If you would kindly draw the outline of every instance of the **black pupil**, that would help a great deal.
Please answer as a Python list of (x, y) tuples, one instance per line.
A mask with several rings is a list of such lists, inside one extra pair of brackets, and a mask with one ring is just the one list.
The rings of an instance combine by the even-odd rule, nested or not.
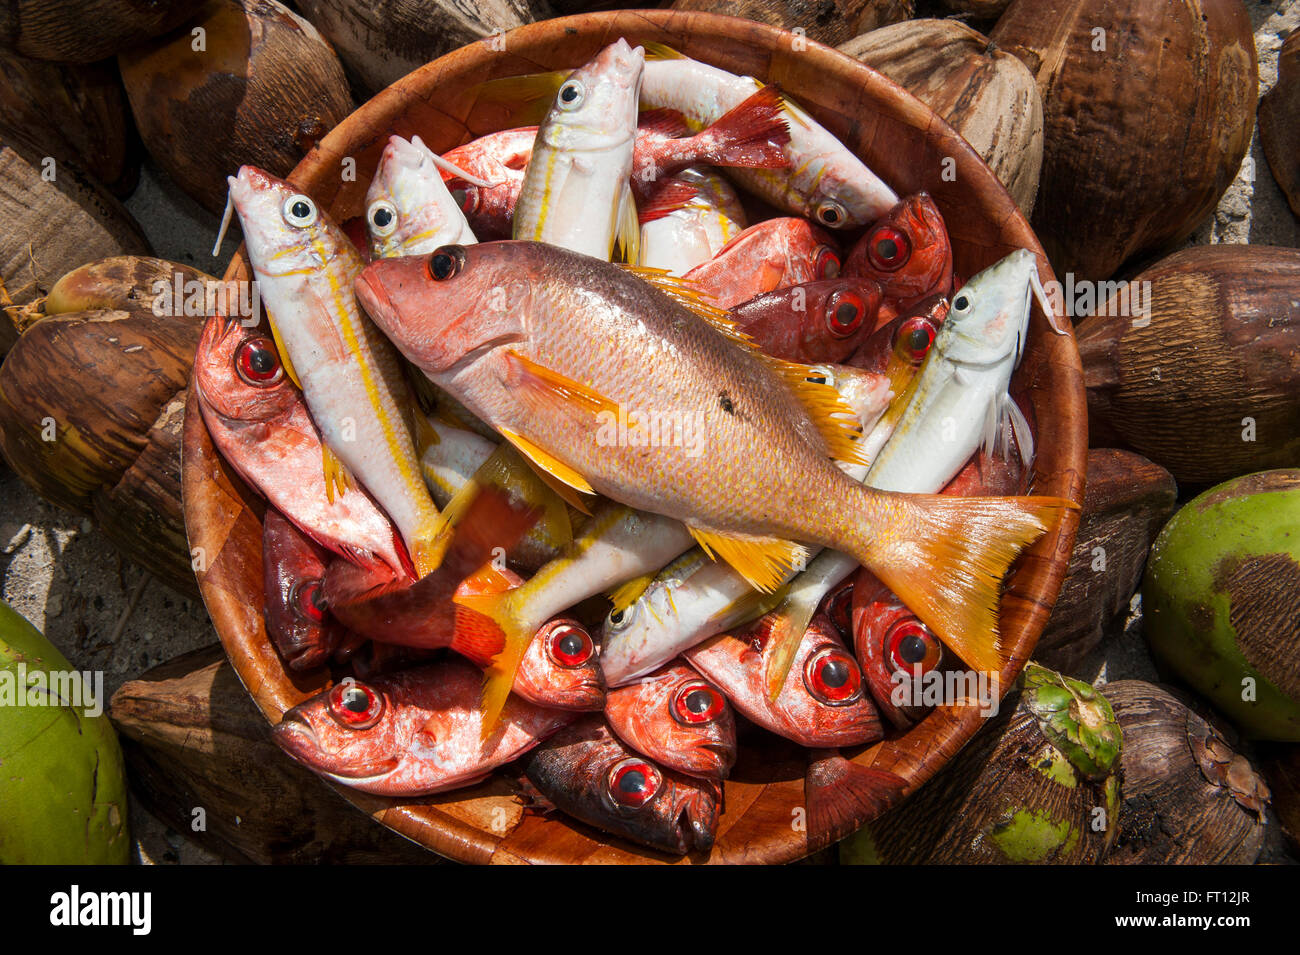
[(877, 251), (881, 258), (887, 260), (891, 260), (897, 256), (899, 251), (897, 244), (894, 240), (886, 238), (881, 240), (877, 245)]
[(848, 665), (842, 660), (834, 658), (823, 664), (821, 675), (822, 681), (829, 688), (841, 688), (848, 682), (850, 674)]
[(685, 701), (685, 705), (688, 711), (697, 715), (705, 713), (710, 707), (712, 703), (712, 696), (708, 691), (701, 689), (690, 691), (687, 696)]
[(914, 634), (906, 637), (899, 644), (898, 652), (901, 659), (908, 664), (920, 663), (926, 656), (926, 644), (922, 637)]
[(376, 210), (373, 217), (374, 224), (378, 227), (386, 227), (392, 220), (392, 214), (387, 208), (381, 208)]
[(570, 633), (563, 636), (559, 642), (560, 653), (565, 656), (570, 657), (575, 657), (581, 654), (584, 646), (584, 642), (580, 636), (574, 633)]
[(623, 621), (625, 616), (624, 611), (620, 610), (611, 613), (609, 618), (611, 623), (615, 625), (620, 625)]
[(969, 305), (969, 301), (967, 297), (961, 296), (953, 303), (953, 307), (957, 310), (965, 310)]
[(857, 317), (857, 307), (849, 303), (844, 303), (838, 306), (836, 313), (836, 320), (841, 325), (848, 325)]
[(561, 98), (564, 102), (569, 103), (573, 102), (578, 97), (578, 89), (574, 86), (566, 86), (561, 92)]
[(617, 784), (620, 790), (625, 793), (634, 795), (642, 793), (647, 787), (647, 778), (645, 772), (639, 769), (629, 769), (620, 775)]
[(343, 704), (345, 708), (354, 713), (363, 713), (367, 711), (369, 706), (367, 694), (362, 690), (357, 688), (353, 688), (346, 691), (343, 696)]
[(324, 602), (322, 593), (318, 583), (312, 582), (305, 590), (304, 597), (305, 603), (317, 611), (323, 613), (324, 609)]
[(823, 221), (830, 223), (836, 222), (839, 218), (839, 214), (837, 210), (832, 207), (823, 210)]
[(811, 383), (821, 384), (822, 385), (827, 384), (827, 379), (823, 376), (809, 376), (806, 380)]
[(249, 359), (249, 367), (255, 374), (264, 375), (272, 373), (275, 368), (275, 357), (269, 350), (264, 348), (254, 347), (251, 351)]
[(923, 328), (914, 328), (909, 335), (909, 340), (910, 348), (914, 351), (920, 352), (928, 348), (929, 342), (929, 335)]
[(455, 263), (452, 255), (445, 253), (439, 253), (434, 255), (432, 262), (432, 273), (435, 279), (443, 280), (453, 275)]
[(291, 213), (296, 218), (307, 218), (310, 214), (310, 208), (304, 201), (297, 201), (291, 207)]

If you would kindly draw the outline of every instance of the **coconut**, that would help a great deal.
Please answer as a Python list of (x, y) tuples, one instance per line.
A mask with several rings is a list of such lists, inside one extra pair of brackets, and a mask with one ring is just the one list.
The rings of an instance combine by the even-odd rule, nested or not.
[(31, 142), (41, 154), (53, 156), (58, 162), (72, 164), (103, 184), (118, 197), (126, 197), (135, 188), (139, 169), (139, 147), (132, 129), (124, 93), (117, 70), (112, 63), (79, 64), (56, 64), (25, 58), (9, 52), (0, 52), (0, 128), (13, 130)]
[(1022, 59), (1037, 78), (1045, 113), (1043, 169), (1033, 225), (1059, 276), (1069, 272), (1088, 282), (1108, 278), (1127, 259), (1168, 249), (1190, 236), (1212, 210), (1235, 177), (1252, 136), (1257, 90), (1257, 63), (1251, 21), (1241, 0), (1014, 0), (990, 34), (994, 43)]
[(1122, 728), (1125, 743), (1121, 759), (1123, 781), (1117, 844), (1104, 861), (1112, 864), (1252, 864), (1263, 848), (1268, 788), (1245, 757), (1235, 752), (1213, 727), (1167, 691), (1143, 681), (1118, 681), (1102, 687)]
[(1107, 623), (1127, 607), (1140, 581), (1152, 541), (1175, 509), (1177, 492), (1174, 480), (1166, 470), (1131, 452), (1113, 449), (1091, 449), (1088, 454), (1088, 469), (1084, 504), (1066, 578), (1033, 655), (1042, 664), (1068, 672), (1074, 670), (1102, 640)]
[(1092, 687), (1030, 662), (1021, 675), (1019, 692), (1008, 694), (999, 713), (938, 774), (908, 800), (840, 843), (841, 861), (849, 864), (1095, 863), (1104, 857), (1117, 833), (1121, 733), (1107, 700)]
[(991, 44), (986, 37), (958, 21), (925, 19), (898, 23), (869, 32), (841, 45), (838, 49), (886, 74), (931, 107), (977, 150), (1027, 216), (1034, 207), (1043, 153), (1043, 109), (1035, 79), (1021, 61)]
[[(315, 27), (274, 0), (215, 0), (199, 20), (120, 55), (119, 62), (133, 114), (146, 148), (168, 175), (185, 191), (209, 210), (220, 214), (226, 202), (227, 178), (247, 163), (284, 178), (327, 132), (352, 111), (353, 101), (339, 60)], [(201, 49), (193, 31), (203, 29)]]
[(1076, 335), (1088, 393), (1091, 440), (1122, 443), (1168, 469), (1179, 482), (1212, 483), (1259, 469), (1300, 466), (1300, 310), (1300, 250), (1221, 244), (1191, 248), (1171, 255), (1138, 275), (1133, 283), (1106, 292), (1106, 301), (1078, 326)]
[(5, 716), (0, 721), (0, 806), (0, 865), (41, 865), (128, 864), (130, 857), (127, 792), (122, 756), (112, 725), (103, 710), (108, 701), (90, 697), (97, 689), (92, 683), (84, 688), (66, 681), (70, 677), (80, 683), (81, 677), (59, 651), (9, 605), (0, 600), (0, 702)]
[(1284, 43), (1279, 54), (1277, 83), (1261, 100), (1259, 106), (1260, 139), (1266, 158), (1275, 179), (1286, 196), (1294, 213), (1300, 217), (1300, 29), (1292, 32)]
[(915, 0), (676, 0), (671, 5), (674, 10), (702, 11), (750, 19), (796, 32), (796, 36), (834, 46), (845, 42), (861, 33), (906, 20), (915, 14)]
[(21, 309), (45, 294), (58, 278), (71, 269), (97, 258), (125, 254), (148, 254), (149, 244), (126, 209), (102, 186), (27, 143), (6, 134), (0, 137), (0, 222), (4, 223), (0, 236), (0, 355), (16, 340)]
[(1300, 852), (1300, 744), (1262, 744), (1258, 755), (1259, 765), (1270, 790), (1272, 807), (1276, 813), (1282, 832), (1293, 852)]
[(1215, 487), (1191, 501), (1163, 529), (1153, 547), (1142, 589), (1145, 633), (1156, 659), (1209, 699), (1250, 736), (1268, 739), (1300, 742), (1300, 568), (1300, 469), (1255, 473)]
[[(179, 454), (184, 402), (205, 311), (204, 283), (217, 281), (188, 267), (158, 260), (126, 257), (89, 265), (61, 279), (0, 367), (0, 450), (21, 479), (55, 504), (95, 518), (108, 538), (125, 554), (178, 591), (196, 593), (181, 509)], [(177, 281), (198, 295), (184, 315), (188, 295), (176, 296)]]
[(483, 0), (470, 4), (446, 0), (397, 0), (379, 5), (368, 0), (301, 0), (297, 5), (311, 22), (328, 38), (363, 89), (373, 94), (421, 66), (453, 50), (535, 21), (550, 18), (554, 14), (546, 0)]
[(177, 26), (193, 13), (193, 4), (182, 0), (10, 0), (0, 13), (0, 46), (27, 57), (60, 62), (89, 63), (113, 56), (122, 49)]

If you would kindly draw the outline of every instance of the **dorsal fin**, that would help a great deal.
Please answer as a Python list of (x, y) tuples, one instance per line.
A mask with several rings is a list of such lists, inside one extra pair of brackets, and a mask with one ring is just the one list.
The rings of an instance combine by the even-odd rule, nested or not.
[(647, 41), (642, 44), (647, 60), (660, 60), (687, 59), (685, 55), (665, 44), (655, 41)]

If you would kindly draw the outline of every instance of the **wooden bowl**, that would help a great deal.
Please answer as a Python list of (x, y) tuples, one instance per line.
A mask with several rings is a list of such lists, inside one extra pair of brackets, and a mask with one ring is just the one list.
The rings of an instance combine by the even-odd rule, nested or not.
[[(438, 153), (500, 127), (505, 119), (467, 97), (467, 90), (488, 78), (579, 66), (621, 35), (634, 45), (654, 40), (724, 69), (780, 84), (901, 194), (929, 190), (947, 219), (958, 273), (968, 277), (1020, 247), (1037, 252), (1044, 282), (1054, 279), (1037, 239), (1008, 194), (970, 146), (928, 108), (882, 75), (834, 50), (756, 22), (708, 14), (651, 10), (585, 14), (528, 25), (507, 34), (503, 53), (477, 42), (428, 64), (377, 95), (330, 133), (299, 165), (290, 178), (339, 221), (361, 214), (367, 186), (390, 134), (419, 135)], [(204, 600), (238, 675), (269, 720), (328, 685), (328, 674), (289, 674), (263, 630), (261, 503), (215, 453), (191, 392), (184, 429), (183, 486), (187, 533), (204, 569), (197, 574)], [(347, 799), (382, 823), (437, 852), (464, 862), (636, 862), (676, 861), (562, 818), (525, 813), (501, 774), (481, 786), (420, 800), (389, 800), (338, 787)], [(765, 734), (743, 751), (725, 791), (725, 810), (711, 854), (680, 861), (726, 863), (790, 862), (819, 848), (799, 823), (804, 796), (805, 751)], [(1040, 430), (1033, 486), (1035, 492), (1082, 501), (1086, 459), (1086, 407), (1079, 359), (1073, 337), (1053, 335), (1042, 315), (1035, 314), (1018, 380), (1027, 386)], [(1035, 646), (1065, 574), (1078, 521), (1074, 512), (1021, 557), (1009, 582), (1000, 613), (1002, 636), (1014, 649), (1000, 684), (1008, 688)], [(940, 707), (906, 735), (869, 747), (852, 758), (903, 776), (910, 792), (927, 780), (975, 733), (981, 719), (975, 707)], [(250, 278), (242, 248), (226, 273), (227, 280)], [(355, 180), (343, 177), (346, 159), (355, 160)]]

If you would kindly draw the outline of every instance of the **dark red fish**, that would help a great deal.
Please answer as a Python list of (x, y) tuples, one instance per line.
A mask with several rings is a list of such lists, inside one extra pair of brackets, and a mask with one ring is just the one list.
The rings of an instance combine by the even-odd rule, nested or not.
[(728, 774), (736, 759), (735, 718), (730, 706), (721, 692), (687, 664), (677, 661), (631, 684), (609, 691), (604, 711), (611, 727), (622, 740), (638, 752), (663, 765), (691, 775), (722, 779)]
[(882, 298), (879, 285), (873, 280), (838, 278), (793, 285), (760, 295), (733, 308), (729, 317), (766, 353), (782, 359), (807, 364), (844, 362), (875, 329)]
[(854, 247), (844, 262), (843, 275), (874, 279), (880, 283), (884, 297), (901, 311), (917, 301), (931, 295), (949, 295), (953, 288), (953, 261), (951, 245), (943, 218), (930, 196), (923, 192), (902, 199), (889, 213), (872, 225)]
[(816, 851), (850, 835), (867, 822), (878, 817), (902, 799), (907, 784), (901, 777), (889, 771), (851, 761), (835, 750), (819, 750), (809, 753), (809, 765), (805, 777), (805, 804), (807, 808), (807, 837), (810, 850)]
[(453, 658), (437, 664), (402, 671), (365, 682), (346, 680), (289, 710), (273, 731), (273, 739), (282, 749), (317, 773), (361, 791), (387, 796), (414, 797), (465, 787), (483, 780), (497, 767), (519, 757), (573, 718), (571, 713), (540, 707), (514, 696), (508, 699), (496, 731), (484, 742), (483, 712), (479, 705), (483, 674), (470, 664)]
[(675, 855), (696, 851), (707, 852), (714, 842), (722, 798), (720, 785), (710, 780), (690, 777), (658, 765), (623, 745), (600, 716), (588, 715), (562, 730), (528, 756), (523, 765), (527, 779), (556, 808), (578, 820), (634, 842)]
[(326, 566), (332, 555), (303, 534), (274, 508), (268, 507), (265, 514), (263, 535), (264, 587), (265, 596), (264, 613), (267, 633), (291, 670), (302, 672), (321, 666), (343, 645), (348, 635), (345, 627), (338, 623), (326, 608), (322, 582)]
[(724, 247), (713, 259), (696, 267), (686, 274), (685, 279), (707, 294), (718, 307), (730, 309), (761, 294), (792, 285), (839, 277), (841, 268), (840, 250), (830, 235), (801, 218), (771, 218), (748, 228)]

